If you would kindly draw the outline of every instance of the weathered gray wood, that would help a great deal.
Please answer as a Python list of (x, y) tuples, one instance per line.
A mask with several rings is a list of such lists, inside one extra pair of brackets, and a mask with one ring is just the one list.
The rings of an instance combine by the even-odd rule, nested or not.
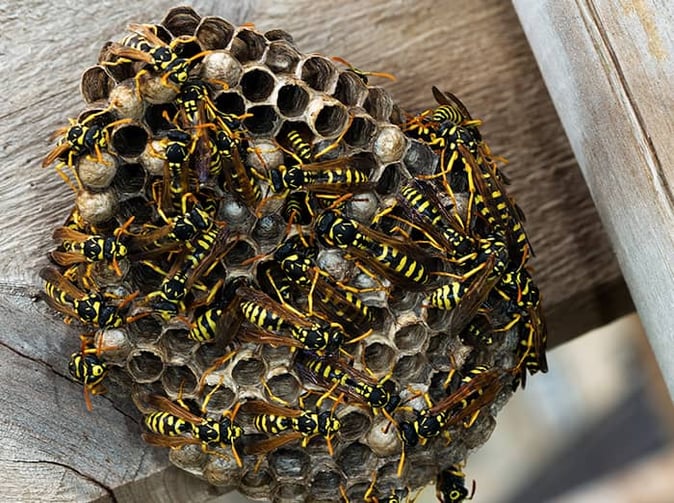
[[(3, 73), (0, 107), (0, 145), (4, 170), (0, 179), (0, 283), (1, 326), (0, 393), (2, 422), (10, 424), (0, 434), (3, 447), (2, 468), (7, 475), (0, 484), (0, 494), (14, 501), (88, 500), (99, 497), (129, 501), (151, 500), (158, 487), (175, 501), (202, 500), (211, 496), (207, 486), (184, 475), (166, 476), (166, 453), (145, 447), (139, 439), (139, 428), (128, 402), (115, 396), (97, 398), (93, 414), (85, 413), (80, 388), (66, 379), (66, 358), (78, 345), (77, 336), (48, 314), (43, 303), (30, 304), (29, 297), (41, 287), (37, 274), (51, 245), (51, 230), (62, 222), (72, 204), (72, 194), (51, 169), (41, 170), (40, 161), (51, 147), (47, 137), (85, 106), (78, 95), (79, 74), (94, 62), (104, 41), (121, 36), (127, 23), (160, 21), (172, 3), (165, 1), (94, 3), (70, 0), (58, 3), (33, 0), (0, 7), (0, 63)], [(394, 83), (383, 82), (403, 107), (413, 112), (433, 105), (431, 84), (453, 91), (463, 99), (475, 116), (485, 119), (484, 133), (494, 151), (512, 161), (505, 171), (513, 179), (512, 192), (529, 217), (527, 226), (536, 252), (536, 277), (545, 298), (553, 343), (572, 337), (621, 315), (631, 309), (618, 268), (511, 5), (499, 0), (456, 0), (441, 8), (436, 2), (341, 1), (332, 4), (289, 0), (260, 0), (256, 2), (197, 1), (193, 3), (203, 15), (220, 15), (235, 23), (255, 22), (262, 31), (280, 27), (293, 34), (301, 50), (342, 56), (363, 69), (394, 72), (399, 80)]]
[(516, 0), (515, 4), (596, 204), (616, 249), (617, 255), (671, 394), (674, 395), (674, 294), (674, 231), (674, 197), (672, 193), (674, 157), (670, 141), (674, 131), (671, 114), (674, 103), (674, 39), (672, 32), (674, 5), (670, 2), (647, 0), (628, 4), (608, 1), (546, 1)]

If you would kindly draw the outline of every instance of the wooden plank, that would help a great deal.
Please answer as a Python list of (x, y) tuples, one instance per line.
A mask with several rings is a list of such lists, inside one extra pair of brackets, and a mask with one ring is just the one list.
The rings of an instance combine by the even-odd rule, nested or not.
[(614, 245), (617, 256), (670, 391), (674, 396), (674, 354), (671, 350), (674, 340), (674, 266), (672, 221), (674, 214), (673, 174), (674, 158), (671, 143), (674, 126), (671, 120), (671, 110), (674, 103), (674, 38), (671, 33), (674, 7), (671, 3), (647, 0), (632, 3), (590, 0), (542, 1), (516, 0), (515, 4), (592, 195)]
[[(47, 263), (45, 254), (52, 245), (51, 230), (63, 221), (72, 203), (72, 193), (51, 170), (42, 170), (38, 165), (50, 147), (47, 137), (84, 107), (77, 93), (80, 73), (95, 61), (102, 42), (120, 36), (129, 22), (157, 22), (172, 5), (167, 1), (95, 3), (73, 0), (55, 7), (45, 0), (30, 0), (0, 11), (3, 32), (0, 62), (7, 76), (0, 106), (0, 148), (4, 155), (4, 171), (0, 181), (0, 303), (2, 314), (0, 380), (3, 419), (11, 425), (0, 437), (8, 447), (1, 466), (13, 477), (0, 483), (0, 493), (15, 501), (113, 499), (118, 496), (126, 501), (150, 500), (153, 489), (159, 486), (176, 501), (208, 498), (209, 488), (197, 481), (165, 475), (168, 464), (166, 454), (143, 446), (131, 404), (119, 395), (96, 399), (94, 414), (85, 413), (80, 388), (66, 379), (67, 356), (78, 346), (77, 337), (51, 316), (42, 303), (32, 304), (30, 298), (41, 286), (36, 272)], [(606, 322), (631, 309), (617, 265), (511, 5), (498, 0), (458, 0), (441, 10), (433, 0), (405, 3), (343, 1), (317, 8), (314, 1), (262, 0), (256, 2), (191, 2), (205, 15), (220, 15), (235, 23), (254, 21), (261, 30), (282, 28), (293, 34), (301, 50), (342, 56), (360, 68), (394, 72), (398, 78), (396, 83), (381, 82), (405, 108), (413, 112), (433, 105), (430, 88), (433, 84), (459, 94), (476, 117), (486, 120), (484, 132), (494, 151), (510, 159), (511, 165), (505, 169), (513, 181), (512, 192), (529, 217), (527, 227), (538, 255), (534, 263), (548, 313), (553, 344)]]

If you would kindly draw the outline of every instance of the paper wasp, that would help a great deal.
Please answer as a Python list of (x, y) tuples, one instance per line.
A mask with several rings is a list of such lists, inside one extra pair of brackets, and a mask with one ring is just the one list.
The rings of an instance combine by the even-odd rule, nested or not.
[(364, 71), (352, 66), (349, 62), (342, 58), (334, 55), (331, 59), (346, 66), (348, 71), (356, 75), (365, 85), (369, 85), (369, 77), (380, 77), (393, 81), (397, 80), (395, 76), (389, 73), (381, 72), (374, 72)]
[(436, 496), (440, 503), (461, 503), (467, 500), (471, 500), (475, 492), (475, 481), (473, 481), (472, 490), (469, 497), (469, 492), (465, 484), (465, 475), (462, 470), (460, 465), (455, 464), (441, 471), (438, 475), (436, 483)]
[[(156, 411), (145, 416), (144, 422), (150, 433), (144, 433), (143, 438), (147, 443), (158, 446), (177, 448), (190, 444), (200, 445), (204, 452), (213, 452), (211, 448), (231, 446), (232, 452), (239, 468), (243, 466), (235, 446), (235, 441), (243, 435), (243, 429), (234, 423), (239, 406), (238, 402), (232, 411), (224, 411), (219, 421), (215, 419), (205, 416), (207, 403), (212, 395), (208, 394), (204, 401), (199, 415), (192, 413), (180, 399), (178, 404), (163, 396), (151, 395), (147, 398), (148, 402)], [(188, 432), (192, 436), (185, 436)]]
[(299, 164), (291, 166), (282, 165), (277, 168), (272, 169), (269, 176), (272, 190), (277, 193), (283, 193), (284, 196), (298, 190), (326, 194), (341, 194), (366, 191), (373, 187), (366, 172), (355, 166), (356, 159), (352, 158), (338, 158), (330, 160), (306, 164)]
[(241, 286), (236, 293), (244, 300), (240, 305), (242, 313), (248, 322), (265, 330), (273, 332), (279, 332), (287, 329), (295, 339), (302, 343), (305, 348), (313, 351), (318, 350), (323, 350), (329, 353), (336, 352), (344, 341), (344, 336), (340, 328), (322, 320), (318, 321), (308, 319), (289, 305), (276, 302), (269, 296), (259, 291), (246, 286)]
[(114, 230), (114, 236), (107, 236), (87, 234), (67, 225), (57, 228), (52, 235), (54, 239), (60, 241), (63, 251), (57, 250), (51, 252), (51, 256), (58, 265), (67, 266), (84, 262), (90, 262), (109, 261), (118, 276), (123, 276), (118, 264), (119, 259), (126, 257), (128, 250), (126, 246), (120, 242), (120, 238), (135, 218), (131, 217), (121, 226)]
[(398, 395), (392, 393), (383, 385), (385, 380), (378, 382), (368, 375), (348, 366), (333, 358), (322, 357), (307, 351), (298, 351), (296, 361), (302, 374), (307, 380), (318, 384), (322, 383), (329, 388), (336, 386), (338, 390), (343, 392), (350, 396), (356, 395), (359, 400), (364, 400), (372, 410), (382, 409), (389, 413), (396, 408), (400, 400)]
[(108, 371), (107, 365), (98, 355), (99, 349), (90, 345), (87, 337), (81, 336), (82, 346), (79, 352), (72, 353), (69, 360), (68, 367), (69, 372), (72, 378), (83, 386), (85, 403), (88, 411), (92, 410), (90, 395), (104, 394), (106, 389), (102, 382)]
[[(229, 228), (213, 227), (209, 230), (199, 234), (193, 241), (186, 243), (186, 250), (166, 275), (159, 288), (145, 297), (145, 302), (150, 302), (156, 312), (168, 317), (183, 309), (182, 301), (198, 280), (234, 243), (229, 239), (230, 235)], [(142, 263), (161, 274), (165, 273), (151, 262), (145, 261)]]
[[(223, 333), (226, 325), (229, 325), (229, 332), (233, 334), (238, 327), (237, 320), (241, 298), (237, 295), (237, 289), (246, 281), (241, 277), (236, 277), (230, 281), (223, 287), (222, 292), (213, 302), (207, 304), (206, 309), (202, 311), (195, 317), (188, 334), (188, 338), (197, 342), (205, 342), (214, 339)], [(232, 338), (224, 337), (228, 341)]]
[[(53, 136), (60, 137), (56, 146), (48, 154), (42, 162), (42, 167), (47, 167), (58, 159), (62, 162), (56, 166), (56, 170), (59, 175), (76, 193), (82, 186), (75, 168), (75, 162), (81, 155), (94, 154), (98, 163), (105, 164), (103, 152), (109, 145), (109, 129), (117, 125), (128, 123), (131, 119), (121, 119), (114, 122), (112, 113), (108, 109), (95, 112), (78, 121), (70, 119), (70, 127), (58, 129)], [(67, 175), (61, 169), (64, 164), (73, 171), (78, 187), (74, 186)]]
[(494, 401), (503, 386), (503, 380), (507, 372), (498, 368), (480, 368), (480, 371), (464, 378), (461, 382), (461, 386), (451, 394), (434, 405), (430, 404), (430, 399), (424, 395), (429, 407), (421, 410), (414, 409), (415, 419), (411, 421), (403, 421), (398, 423), (398, 431), (403, 444), (403, 449), (398, 470), (400, 477), (404, 464), (406, 446), (413, 447), (445, 432), (451, 427), (463, 421), (465, 427), (470, 427), (478, 417), (480, 410)]
[(436, 108), (431, 116), (431, 120), (439, 123), (448, 122), (452, 124), (465, 127), (477, 142), (481, 142), (482, 138), (480, 133), (478, 127), (482, 125), (482, 121), (478, 119), (473, 119), (464, 104), (453, 93), (440, 91), (437, 87), (433, 86), (432, 91), (434, 97), (440, 106)]
[(314, 246), (304, 246), (302, 236), (296, 235), (289, 238), (273, 252), (273, 257), (287, 277), (303, 289), (308, 292), (309, 313), (313, 313), (313, 306), (314, 302), (320, 305), (322, 311), (331, 314), (342, 326), (352, 328), (354, 332), (364, 325), (372, 321), (372, 314), (367, 305), (363, 304), (359, 297), (350, 291), (338, 288), (337, 284), (328, 274), (317, 267), (314, 261), (318, 254), (318, 248)]
[(55, 269), (47, 267), (40, 270), (40, 275), (45, 281), (45, 300), (53, 308), (70, 317), (78, 320), (86, 324), (96, 325), (102, 328), (117, 328), (127, 321), (119, 311), (137, 296), (137, 292), (128, 296), (117, 305), (110, 305), (104, 296), (98, 292), (89, 294), (82, 291), (69, 281)]
[(316, 220), (314, 227), (317, 239), (325, 246), (334, 247), (345, 250), (371, 267), (394, 283), (406, 288), (414, 290), (422, 290), (430, 280), (431, 273), (424, 263), (428, 259), (421, 249), (369, 228), (357, 221), (343, 216), (339, 211), (329, 209), (322, 212)]
[(242, 405), (243, 410), (256, 416), (254, 420), (255, 427), (260, 431), (273, 435), (272, 437), (254, 444), (245, 451), (250, 454), (263, 455), (291, 442), (302, 438), (302, 446), (305, 447), (314, 436), (319, 435), (326, 439), (329, 454), (333, 453), (331, 438), (341, 427), (339, 420), (333, 415), (333, 411), (313, 412), (278, 405), (259, 400), (251, 400)]
[[(162, 84), (173, 89), (177, 92), (189, 77), (192, 61), (204, 54), (200, 53), (188, 59), (179, 56), (176, 50), (179, 44), (186, 43), (184, 38), (176, 38), (169, 45), (158, 36), (157, 25), (148, 25), (130, 24), (128, 28), (132, 33), (117, 43), (113, 43), (108, 47), (109, 52), (121, 58), (114, 62), (106, 63), (111, 66), (128, 61), (138, 61), (146, 63), (155, 73), (160, 74)], [(148, 70), (140, 70), (135, 77), (138, 92), (140, 92), (140, 81), (142, 74)]]

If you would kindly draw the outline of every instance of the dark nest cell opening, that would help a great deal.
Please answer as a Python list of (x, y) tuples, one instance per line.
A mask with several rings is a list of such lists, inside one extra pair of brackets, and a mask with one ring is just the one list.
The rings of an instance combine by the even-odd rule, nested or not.
[(187, 366), (176, 366), (170, 365), (166, 367), (161, 379), (162, 384), (165, 390), (169, 393), (178, 395), (183, 393), (189, 395), (198, 392), (197, 386), (198, 380), (192, 371)]
[(214, 102), (217, 109), (224, 114), (241, 115), (245, 113), (245, 103), (242, 97), (238, 94), (234, 92), (222, 92), (215, 97)]
[(367, 88), (359, 77), (352, 72), (343, 72), (339, 75), (333, 96), (342, 103), (347, 106), (356, 106), (367, 92)]
[(327, 91), (331, 85), (337, 72), (336, 68), (328, 59), (321, 57), (309, 57), (303, 64), (301, 72), (301, 79), (310, 87), (318, 91)]
[(323, 107), (316, 117), (314, 125), (317, 132), (322, 136), (328, 137), (340, 133), (343, 129), (347, 121), (347, 114), (344, 108), (340, 106), (327, 105)]
[(167, 14), (161, 24), (169, 30), (173, 36), (192, 35), (200, 21), (200, 16), (190, 7), (186, 6), (182, 6), (171, 9)]
[(240, 83), (243, 94), (247, 99), (253, 102), (260, 102), (266, 100), (271, 94), (274, 88), (275, 84), (273, 75), (264, 70), (258, 69), (253, 69), (244, 74)]
[(204, 50), (216, 50), (225, 49), (232, 39), (235, 30), (233, 25), (223, 19), (215, 17), (204, 17), (197, 28), (195, 35)]
[(271, 134), (276, 127), (279, 120), (279, 118), (273, 107), (268, 105), (251, 107), (248, 111), (254, 116), (244, 119), (244, 125), (251, 134), (256, 135), (264, 135)]
[(132, 163), (128, 164), (122, 164), (117, 167), (117, 172), (113, 181), (115, 188), (124, 193), (133, 194), (140, 192), (143, 188), (145, 184), (145, 171), (141, 165), (136, 163)]
[(310, 97), (308, 92), (300, 86), (292, 84), (288, 84), (280, 88), (278, 94), (277, 105), (281, 114), (290, 118), (299, 116), (304, 112), (309, 102)]
[(344, 141), (348, 144), (355, 148), (364, 148), (369, 144), (376, 130), (376, 125), (372, 120), (366, 117), (355, 117), (352, 121), (347, 132), (344, 136)]
[(153, 352), (141, 350), (132, 356), (127, 365), (127, 369), (133, 380), (139, 383), (152, 383), (159, 379), (164, 369), (164, 365), (161, 358)]
[(269, 45), (265, 59), (266, 64), (273, 73), (293, 73), (295, 70), (300, 60), (300, 56), (295, 49), (294, 49), (284, 41), (274, 41)]
[(142, 154), (146, 147), (149, 137), (147, 132), (142, 126), (131, 124), (121, 126), (114, 130), (111, 136), (111, 146), (118, 155), (128, 158), (133, 158)]
[(265, 40), (263, 36), (253, 31), (244, 29), (237, 34), (233, 42), (231, 49), (233, 55), (242, 63), (253, 61), (258, 61), (263, 55), (266, 45)]

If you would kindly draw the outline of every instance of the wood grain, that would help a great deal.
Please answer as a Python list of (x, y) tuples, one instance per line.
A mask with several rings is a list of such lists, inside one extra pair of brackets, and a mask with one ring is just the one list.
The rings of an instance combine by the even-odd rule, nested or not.
[[(77, 92), (81, 72), (95, 62), (101, 44), (120, 36), (129, 22), (158, 22), (172, 4), (166, 1), (95, 3), (67, 0), (55, 5), (44, 0), (32, 0), (0, 7), (0, 62), (5, 74), (0, 109), (0, 148), (4, 161), (0, 190), (0, 309), (4, 321), (0, 329), (0, 414), (8, 426), (0, 434), (5, 449), (0, 463), (8, 475), (0, 484), (0, 494), (13, 501), (83, 501), (100, 497), (109, 501), (157, 501), (153, 493), (170, 495), (173, 501), (205, 500), (214, 495), (211, 489), (182, 472), (168, 471), (167, 454), (145, 447), (138, 438), (139, 426), (128, 402), (114, 394), (96, 400), (94, 414), (85, 413), (80, 388), (65, 378), (67, 356), (78, 347), (77, 336), (30, 297), (41, 287), (36, 271), (45, 263), (52, 229), (63, 221), (72, 203), (72, 194), (51, 169), (40, 169), (40, 161), (51, 147), (47, 137), (85, 107)], [(528, 216), (527, 228), (537, 254), (534, 264), (548, 314), (553, 345), (631, 311), (631, 305), (614, 257), (511, 4), (498, 0), (456, 0), (441, 8), (433, 0), (356, 2), (352, 0), (319, 5), (307, 0), (261, 0), (240, 2), (190, 1), (203, 15), (220, 15), (235, 23), (254, 22), (261, 31), (280, 27), (293, 34), (300, 49), (342, 56), (359, 68), (392, 72), (399, 78), (395, 83), (382, 82), (404, 108), (414, 112), (433, 105), (430, 89), (433, 84), (459, 95), (475, 116), (485, 120), (484, 133), (494, 151), (512, 161), (505, 170), (513, 181), (512, 192)]]
[(615, 2), (598, 0), (536, 1), (519, 0), (515, 3), (593, 197), (616, 250), (617, 256), (670, 391), (674, 397), (674, 313), (674, 264), (672, 223), (674, 215), (674, 153), (671, 148), (671, 138), (674, 133), (671, 112), (674, 101), (674, 40), (671, 23), (674, 15), (672, 3), (648, 0)]

